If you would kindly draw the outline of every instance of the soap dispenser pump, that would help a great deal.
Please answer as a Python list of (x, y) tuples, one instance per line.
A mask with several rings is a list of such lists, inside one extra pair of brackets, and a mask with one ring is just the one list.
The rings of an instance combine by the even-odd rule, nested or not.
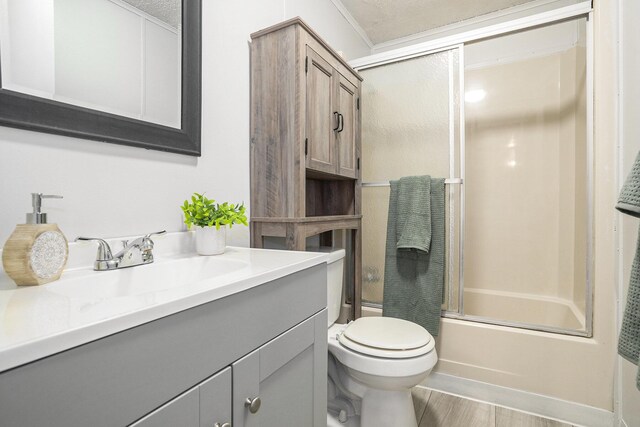
[(4, 246), (2, 253), (2, 262), (5, 273), (19, 285), (39, 285), (58, 280), (63, 272), (68, 256), (68, 243), (65, 237), (56, 224), (47, 224), (47, 213), (41, 212), (43, 198), (62, 198), (62, 196), (52, 195), (45, 195), (41, 193), (32, 193), (32, 199), (33, 213), (26, 213), (26, 224), (18, 224)]

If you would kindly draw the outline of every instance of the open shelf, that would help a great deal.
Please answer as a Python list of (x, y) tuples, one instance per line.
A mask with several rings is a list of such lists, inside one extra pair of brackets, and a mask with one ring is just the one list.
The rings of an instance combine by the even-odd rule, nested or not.
[(355, 211), (355, 180), (326, 180), (306, 178), (306, 196), (305, 211), (307, 217), (324, 216), (350, 215), (354, 215)]

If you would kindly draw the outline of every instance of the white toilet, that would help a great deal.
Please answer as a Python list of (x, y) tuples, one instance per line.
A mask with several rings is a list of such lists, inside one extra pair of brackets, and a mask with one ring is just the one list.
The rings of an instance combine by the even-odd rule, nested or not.
[(335, 324), (340, 312), (343, 278), (344, 249), (332, 251), (328, 265), (328, 346), (329, 350), (328, 379), (328, 408), (327, 423), (329, 427), (387, 427), (392, 426), (417, 427), (410, 389), (427, 377), (437, 361), (435, 339), (422, 327), (409, 321), (385, 317), (364, 317), (348, 324)]

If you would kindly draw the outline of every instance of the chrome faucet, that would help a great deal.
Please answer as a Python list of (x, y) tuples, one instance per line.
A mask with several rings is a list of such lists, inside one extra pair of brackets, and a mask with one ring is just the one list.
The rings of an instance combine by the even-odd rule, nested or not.
[(130, 242), (123, 240), (123, 249), (113, 256), (109, 244), (104, 240), (99, 238), (81, 237), (77, 237), (74, 241), (96, 241), (98, 244), (98, 249), (94, 266), (94, 270), (99, 271), (104, 271), (117, 269), (152, 263), (154, 259), (152, 251), (154, 246), (151, 236), (165, 234), (166, 230), (154, 233), (151, 233)]

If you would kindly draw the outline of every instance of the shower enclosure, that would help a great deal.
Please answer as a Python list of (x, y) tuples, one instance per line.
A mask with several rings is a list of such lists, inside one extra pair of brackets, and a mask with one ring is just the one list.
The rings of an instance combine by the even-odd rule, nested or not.
[(362, 115), (363, 305), (378, 306), (382, 304), (385, 241), (389, 191), (388, 180), (414, 174), (447, 178), (447, 236), (444, 317), (591, 337), (592, 201), (591, 72), (590, 23), (585, 15), (476, 40), (471, 40), (403, 58), (359, 67), (364, 78)]

